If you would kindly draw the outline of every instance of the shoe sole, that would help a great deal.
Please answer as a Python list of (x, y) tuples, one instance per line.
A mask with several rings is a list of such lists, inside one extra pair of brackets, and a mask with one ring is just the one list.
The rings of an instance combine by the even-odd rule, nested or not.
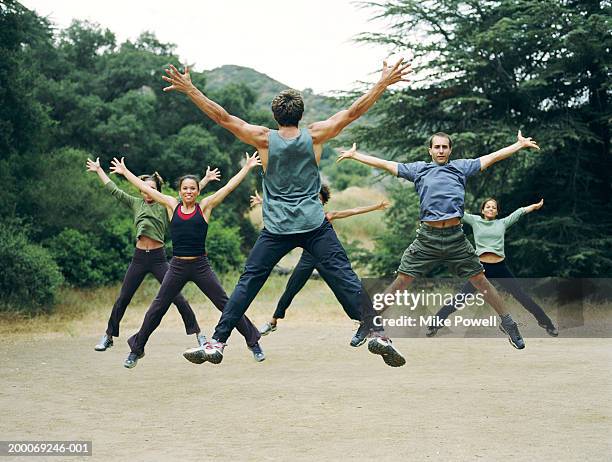
[(368, 349), (371, 353), (376, 354), (382, 356), (385, 363), (391, 367), (399, 367), (403, 366), (406, 362), (405, 358), (390, 344), (384, 345), (380, 343), (373, 339), (368, 344)]
[(221, 363), (223, 359), (223, 355), (218, 353), (216, 353), (209, 355), (210, 354), (205, 354), (205, 361), (211, 362), (213, 364), (219, 364)]
[(197, 364), (201, 364), (205, 362), (207, 358), (203, 350), (199, 347), (193, 349), (187, 350), (183, 353), (183, 357), (192, 363)]
[(505, 334), (508, 338), (509, 343), (516, 349), (524, 349), (525, 347), (525, 345), (521, 346), (516, 345), (509, 334), (507, 333), (501, 324), (499, 326), (500, 331)]

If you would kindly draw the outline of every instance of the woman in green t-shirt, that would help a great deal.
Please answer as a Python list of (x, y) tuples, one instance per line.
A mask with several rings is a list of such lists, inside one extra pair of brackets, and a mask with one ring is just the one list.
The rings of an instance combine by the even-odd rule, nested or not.
[[(106, 332), (99, 343), (95, 347), (95, 351), (104, 351), (113, 345), (113, 337), (119, 337), (119, 324), (133, 296), (147, 274), (150, 273), (161, 283), (169, 267), (164, 248), (165, 235), (169, 225), (169, 221), (165, 207), (157, 203), (148, 195), (140, 192), (140, 197), (129, 195), (118, 188), (102, 169), (98, 158), (95, 162), (90, 159), (87, 160), (87, 170), (96, 173), (110, 194), (132, 211), (136, 230), (136, 240), (134, 256), (125, 274), (119, 295), (114, 304), (110, 315)], [(185, 325), (187, 335), (195, 334), (199, 345), (206, 341), (200, 334), (200, 329), (193, 311), (189, 304), (181, 293), (172, 301), (177, 307)], [(163, 181), (160, 175), (156, 172), (152, 175), (143, 175), (138, 177), (157, 191), (161, 191)], [(220, 177), (218, 169), (213, 170), (207, 169), (206, 175), (200, 183), (201, 188), (213, 180), (218, 181)]]
[[(495, 280), (504, 288), (526, 309), (536, 318), (540, 327), (544, 328), (549, 335), (558, 336), (558, 330), (551, 320), (540, 306), (527, 294), (521, 288), (513, 274), (505, 263), (504, 240), (506, 230), (520, 219), (524, 215), (540, 209), (543, 205), (543, 199), (539, 202), (525, 207), (521, 207), (505, 218), (497, 219), (499, 209), (497, 200), (493, 198), (486, 198), (480, 208), (481, 216), (464, 213), (463, 221), (472, 226), (476, 248), (476, 252), (485, 270), (486, 277), (491, 280)], [(436, 315), (438, 321), (435, 326), (429, 326), (426, 335), (430, 337), (435, 335), (440, 328), (441, 324), (449, 315), (457, 310), (452, 303), (441, 308)], [(468, 281), (459, 292), (463, 294), (473, 293), (477, 290)]]

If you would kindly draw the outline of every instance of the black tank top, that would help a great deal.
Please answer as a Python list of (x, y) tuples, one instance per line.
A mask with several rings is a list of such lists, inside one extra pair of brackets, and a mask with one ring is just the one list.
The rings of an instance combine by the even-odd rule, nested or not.
[(205, 220), (200, 206), (196, 202), (194, 211), (189, 214), (181, 213), (181, 203), (175, 209), (170, 224), (170, 231), (173, 244), (173, 256), (200, 256), (206, 254), (205, 244), (208, 228), (208, 224)]

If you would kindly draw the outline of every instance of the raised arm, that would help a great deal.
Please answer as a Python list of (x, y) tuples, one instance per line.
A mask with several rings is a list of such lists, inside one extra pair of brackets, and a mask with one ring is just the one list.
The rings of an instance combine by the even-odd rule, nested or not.
[(212, 211), (218, 205), (234, 190), (235, 190), (246, 177), (250, 170), (258, 166), (261, 166), (261, 161), (256, 151), (252, 156), (245, 154), (245, 164), (239, 172), (231, 178), (225, 186), (221, 188), (213, 194), (205, 198), (201, 201), (200, 206), (206, 218), (209, 218)]
[(525, 213), (530, 213), (537, 210), (541, 209), (544, 203), (543, 197), (538, 203), (535, 203), (528, 206), (524, 207), (525, 211)]
[(240, 140), (260, 150), (268, 148), (268, 136), (269, 128), (250, 124), (239, 118), (230, 114), (221, 106), (207, 97), (192, 83), (188, 67), (186, 66), (182, 75), (174, 65), (170, 64), (168, 69), (165, 69), (167, 76), (162, 76), (162, 79), (171, 84), (163, 89), (164, 92), (177, 91), (186, 94), (197, 107), (216, 123), (229, 131)]
[(125, 165), (124, 156), (120, 160), (114, 157), (111, 163), (111, 173), (123, 175), (129, 182), (140, 190), (148, 195), (157, 202), (163, 205), (172, 213), (178, 204), (178, 200), (171, 196), (165, 195), (153, 188), (133, 174)]
[(207, 166), (207, 169), (202, 179), (199, 183), (200, 192), (201, 191), (205, 188), (210, 181), (219, 181), (220, 179), (220, 172), (218, 168), (213, 169), (215, 170), (210, 170), (210, 166)]
[(329, 221), (346, 218), (356, 215), (363, 214), (378, 210), (383, 210), (387, 208), (390, 204), (388, 201), (384, 200), (379, 203), (368, 206), (357, 207), (340, 211), (328, 212), (327, 216)]
[(404, 78), (411, 70), (411, 62), (404, 63), (402, 58), (395, 65), (388, 67), (386, 61), (384, 62), (381, 76), (379, 80), (370, 90), (355, 101), (347, 110), (343, 110), (332, 116), (327, 120), (313, 123), (308, 127), (314, 144), (322, 144), (340, 134), (343, 129), (351, 123), (366, 113), (370, 108), (380, 97), (389, 86), (401, 81), (409, 81)]
[(398, 164), (397, 162), (380, 159), (376, 157), (359, 153), (356, 149), (356, 145), (355, 142), (349, 151), (341, 151), (341, 153), (338, 157), (336, 162), (341, 162), (342, 160), (349, 159), (355, 160), (369, 166), (384, 170), (395, 176), (398, 176)]
[(96, 172), (107, 190), (109, 190), (111, 195), (118, 200), (118, 201), (131, 208), (139, 201), (139, 199), (121, 190), (107, 175), (100, 165), (99, 158), (97, 158), (95, 162), (90, 159), (87, 159), (87, 170), (89, 171)]
[(509, 157), (516, 152), (524, 148), (533, 148), (538, 150), (540, 149), (535, 141), (530, 138), (523, 137), (519, 129), (517, 137), (517, 141), (513, 144), (490, 154), (480, 157), (481, 171), (500, 161)]

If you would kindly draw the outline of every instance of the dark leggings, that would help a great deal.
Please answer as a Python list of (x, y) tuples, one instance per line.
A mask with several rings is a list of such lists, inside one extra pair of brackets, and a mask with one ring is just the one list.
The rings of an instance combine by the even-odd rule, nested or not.
[[(216, 308), (223, 312), (228, 298), (216, 275), (212, 270), (206, 255), (192, 260), (185, 260), (174, 257), (170, 262), (169, 269), (164, 277), (159, 291), (145, 315), (142, 326), (138, 332), (128, 339), (128, 343), (133, 353), (142, 354), (149, 337), (158, 326), (174, 298), (189, 281), (193, 281), (204, 294), (209, 298)], [(236, 327), (245, 338), (247, 346), (251, 347), (258, 342), (260, 335), (257, 329), (246, 316), (242, 316)]]
[(381, 330), (373, 325), (373, 319), (376, 314), (366, 291), (363, 290), (361, 282), (352, 269), (346, 253), (330, 223), (326, 219), (319, 228), (308, 232), (283, 235), (275, 234), (263, 229), (247, 259), (244, 270), (216, 327), (213, 338), (221, 342), (225, 342), (267, 279), (274, 267), (282, 257), (297, 247), (302, 247), (316, 259), (318, 269), (322, 277), (330, 287), (350, 318), (364, 322), (366, 326)]
[[(484, 267), (486, 278), (491, 282), (495, 281), (510, 293), (515, 299), (521, 303), (523, 307), (533, 315), (539, 323), (549, 326), (554, 325), (542, 308), (527, 294), (522, 290), (518, 282), (504, 261), (496, 263), (482, 263)], [(451, 314), (457, 310), (452, 303), (442, 307), (436, 315), (439, 321), (446, 319)], [(463, 285), (459, 292), (464, 294), (473, 293), (477, 291), (469, 281)]]
[[(106, 334), (115, 337), (119, 337), (119, 328), (120, 322), (124, 314), (136, 291), (141, 284), (147, 274), (150, 273), (161, 283), (165, 275), (169, 268), (164, 249), (162, 248), (148, 251), (136, 248), (133, 258), (126, 272), (120, 292), (119, 296), (115, 302), (109, 319)], [(189, 304), (182, 294), (178, 293), (172, 301), (176, 306), (182, 318), (188, 335), (200, 332), (200, 329), (193, 311)]]

